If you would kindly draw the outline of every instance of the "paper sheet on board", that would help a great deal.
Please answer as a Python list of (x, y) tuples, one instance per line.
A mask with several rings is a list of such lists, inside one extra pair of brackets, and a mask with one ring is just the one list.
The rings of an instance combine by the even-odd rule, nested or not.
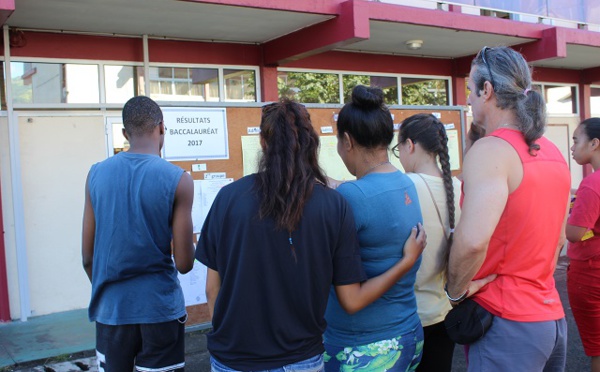
[(252, 135), (248, 136), (241, 136), (242, 146), (243, 168), (243, 175), (245, 176), (257, 172), (258, 168), (258, 164), (259, 160), (262, 150), (260, 146), (260, 137), (256, 135)]
[(195, 259), (193, 268), (190, 272), (183, 274), (178, 273), (178, 278), (183, 291), (185, 302), (185, 306), (191, 306), (201, 304), (207, 302), (205, 291), (207, 270), (206, 266)]
[(347, 169), (337, 152), (337, 136), (320, 136), (320, 141), (319, 164), (325, 172), (327, 176), (340, 181), (354, 180), (356, 179)]
[(222, 187), (234, 181), (232, 178), (226, 178), (224, 179), (198, 180), (194, 180), (194, 199), (192, 209), (193, 230), (194, 234), (200, 231), (208, 213), (217, 194)]
[(459, 151), (460, 147), (459, 143), (458, 132), (457, 130), (448, 130), (446, 131), (448, 139), (448, 146), (450, 161), (451, 170), (460, 170), (460, 155)]

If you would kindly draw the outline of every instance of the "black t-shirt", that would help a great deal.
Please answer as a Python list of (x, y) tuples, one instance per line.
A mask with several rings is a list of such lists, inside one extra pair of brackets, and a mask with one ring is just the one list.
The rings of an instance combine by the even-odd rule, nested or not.
[(196, 258), (208, 267), (218, 272), (221, 279), (221, 287), (215, 306), (212, 331), (208, 335), (208, 348), (212, 356), (230, 368), (241, 370), (259, 370), (276, 368), (303, 360), (324, 352), (322, 334), (327, 326), (324, 317), (330, 286), (357, 283), (367, 279), (361, 264), (354, 219), (351, 208), (340, 194), (319, 184), (315, 185), (313, 193), (305, 206), (300, 224), (292, 234), (296, 255), (295, 259), (290, 246), (288, 231), (277, 230), (273, 218), (258, 218), (259, 198), (255, 189), (255, 175), (249, 175), (223, 188), (218, 194), (204, 223), (196, 251)]

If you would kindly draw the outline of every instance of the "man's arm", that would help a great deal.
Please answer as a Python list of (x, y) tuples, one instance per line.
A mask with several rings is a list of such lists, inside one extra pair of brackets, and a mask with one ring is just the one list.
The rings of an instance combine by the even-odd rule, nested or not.
[(464, 185), (465, 195), (460, 220), (455, 231), (454, 241), (450, 251), (448, 278), (448, 294), (456, 299), (468, 290), (470, 296), (494, 278), (491, 277), (473, 282), (473, 278), (484, 262), (491, 237), (498, 223), (506, 205), (509, 193), (509, 187), (508, 170), (516, 158), (518, 162), (518, 156), (512, 147), (501, 139), (490, 137), (486, 137), (476, 142), (469, 151), (463, 165)]
[(194, 188), (193, 181), (189, 173), (184, 172), (177, 187), (174, 201), (172, 227), (173, 231), (173, 254), (177, 270), (183, 274), (187, 273), (193, 268), (194, 260), (193, 227), (191, 212), (192, 208)]
[(88, 175), (85, 187), (85, 197), (82, 230), (82, 265), (91, 283), (92, 280), (92, 273), (94, 249), (95, 229), (95, 217), (91, 201), (89, 190), (89, 173)]
[(581, 241), (581, 240), (589, 228), (583, 227), (567, 224), (565, 228), (566, 235), (566, 239), (571, 242), (577, 242)]
[(397, 262), (394, 266), (379, 276), (370, 279), (362, 283), (356, 283), (347, 285), (335, 286), (336, 293), (340, 304), (343, 309), (350, 314), (353, 314), (367, 306), (380, 297), (411, 269), (421, 254), (426, 244), (426, 235), (423, 228), (419, 223), (419, 232), (417, 236), (417, 227), (413, 228), (411, 233), (404, 246), (404, 254), (402, 259)]
[(207, 298), (208, 306), (210, 316), (213, 317), (215, 304), (217, 298), (221, 287), (221, 279), (218, 272), (207, 267), (207, 271), (206, 290), (205, 288)]
[(565, 230), (567, 239), (571, 242), (580, 242), (588, 231), (594, 227), (600, 214), (600, 197), (588, 184), (585, 179), (577, 190), (576, 195), (577, 197), (573, 205), (569, 219)]

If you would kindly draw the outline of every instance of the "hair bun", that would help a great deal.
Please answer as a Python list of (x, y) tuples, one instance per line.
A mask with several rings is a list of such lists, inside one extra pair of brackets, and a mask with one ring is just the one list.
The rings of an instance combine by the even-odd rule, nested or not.
[(357, 85), (352, 92), (352, 103), (357, 106), (363, 108), (369, 109), (376, 108), (380, 107), (384, 102), (384, 95), (382, 89), (380, 88), (367, 87), (363, 85)]

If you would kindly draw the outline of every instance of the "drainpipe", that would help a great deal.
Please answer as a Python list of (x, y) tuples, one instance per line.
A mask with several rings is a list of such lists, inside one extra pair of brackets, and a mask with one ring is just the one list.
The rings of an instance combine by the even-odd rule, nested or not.
[(144, 62), (143, 60), (144, 76), (144, 95), (148, 97), (150, 97), (150, 89), (149, 66), (149, 54), (148, 35), (144, 33), (143, 38), (143, 56)]
[(0, 322), (6, 322), (10, 321), (10, 309), (8, 291), (8, 287), (5, 252), (4, 231), (3, 216), (2, 209), (1, 186), (0, 187), (0, 227), (2, 230), (2, 235), (0, 238)]

